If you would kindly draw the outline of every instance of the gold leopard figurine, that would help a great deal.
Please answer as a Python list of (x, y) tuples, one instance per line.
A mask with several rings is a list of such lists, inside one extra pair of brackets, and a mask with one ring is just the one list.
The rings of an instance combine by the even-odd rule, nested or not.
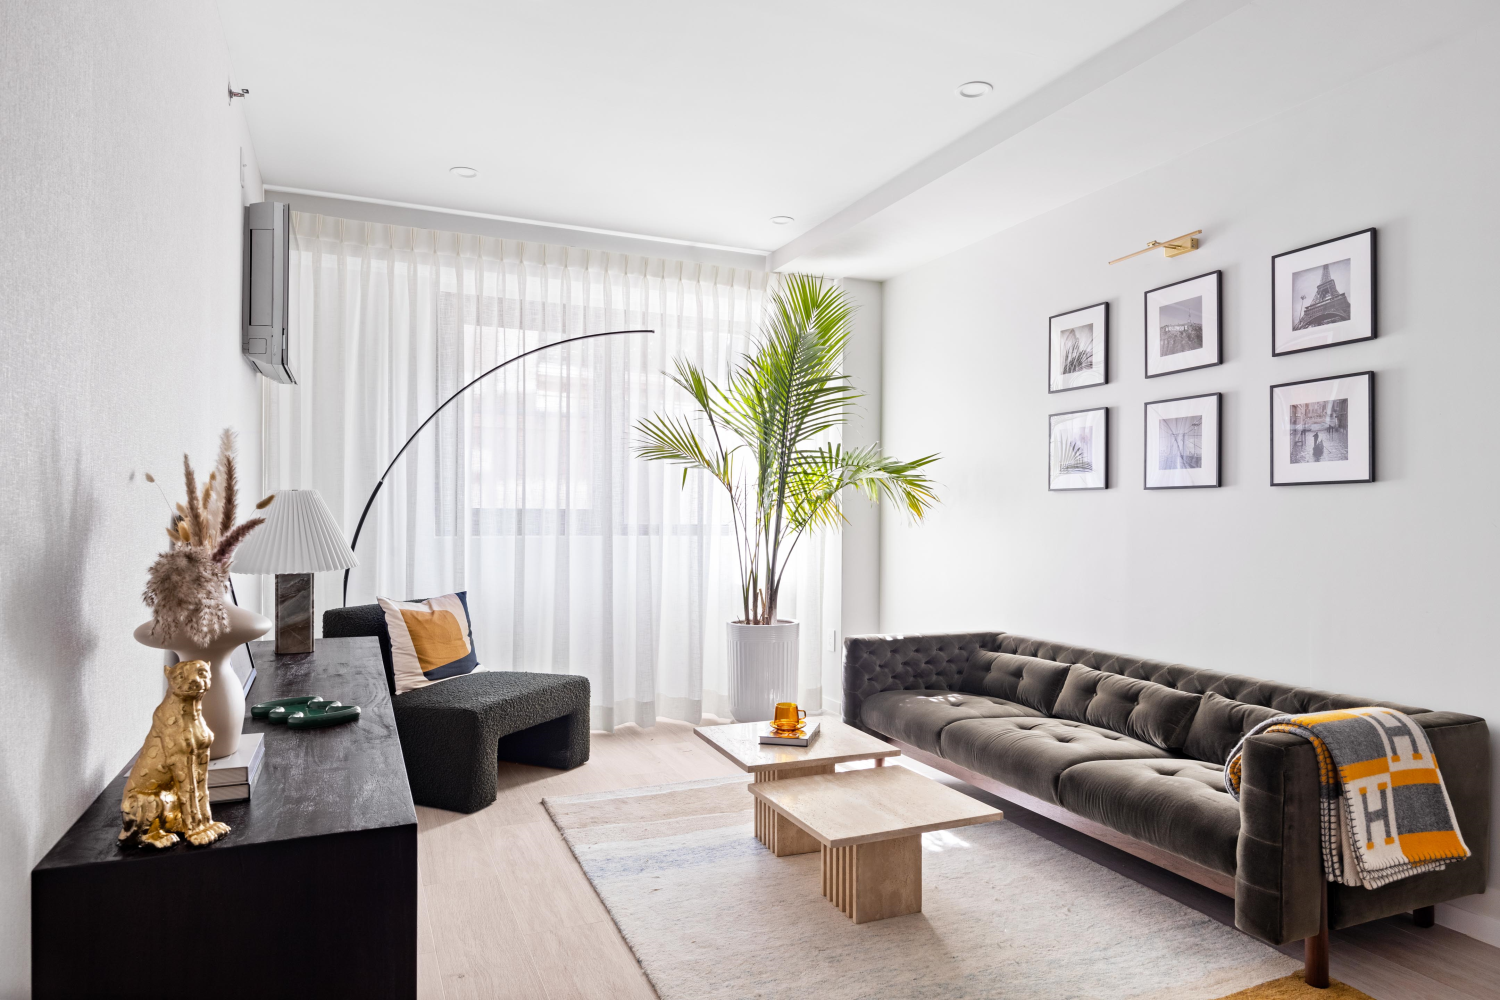
[(210, 664), (202, 660), (191, 660), (164, 667), (170, 689), (154, 712), (151, 729), (127, 780), (121, 802), (123, 820), (119, 840), (165, 848), (177, 842), (179, 833), (196, 845), (210, 844), (230, 831), (227, 825), (212, 819), (206, 782), (212, 733), (203, 720), (201, 709), (202, 698), (211, 684)]

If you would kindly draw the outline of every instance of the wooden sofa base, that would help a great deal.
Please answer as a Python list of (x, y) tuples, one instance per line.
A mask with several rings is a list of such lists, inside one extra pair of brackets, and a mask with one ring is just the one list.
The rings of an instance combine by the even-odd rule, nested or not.
[[(1084, 834), (1233, 899), (1235, 893), (1234, 878), (1136, 839), (941, 757), (898, 740), (881, 736), (910, 758), (998, 796), (1061, 825)], [(1324, 882), (1319, 933), (1304, 940), (1304, 980), (1310, 987), (1327, 988), (1329, 984), (1329, 932), (1327, 920), (1327, 886)], [(1431, 927), (1431, 908), (1423, 908), (1430, 912), (1418, 911), (1414, 916), (1418, 927)]]

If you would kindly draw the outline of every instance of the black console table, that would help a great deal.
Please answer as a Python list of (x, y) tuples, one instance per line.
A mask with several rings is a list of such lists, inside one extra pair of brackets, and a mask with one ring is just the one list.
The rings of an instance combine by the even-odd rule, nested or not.
[(362, 706), (360, 721), (323, 730), (297, 732), (246, 717), (245, 731), (266, 733), (263, 764), (249, 802), (215, 805), (214, 816), (233, 827), (225, 839), (203, 848), (181, 842), (168, 849), (118, 846), (119, 804), (128, 767), (105, 789), (32, 872), (32, 977), (34, 997), (158, 997), (196, 989), (215, 997), (415, 997), (417, 978), (417, 823), (376, 638), (318, 639), (314, 653), (277, 657), (272, 641), (251, 644), (258, 675), (246, 703), (313, 694)]

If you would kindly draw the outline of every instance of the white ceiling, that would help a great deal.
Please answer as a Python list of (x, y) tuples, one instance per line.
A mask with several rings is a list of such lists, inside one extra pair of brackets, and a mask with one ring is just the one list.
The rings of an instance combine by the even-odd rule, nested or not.
[[(269, 184), (769, 251), (788, 241), (1175, 6), (1180, 0), (659, 0), (425, 0), (222, 0), (220, 6), (237, 84), (252, 91), (244, 106), (262, 173)], [(955, 87), (973, 78), (991, 81), (996, 91), (977, 101), (956, 97)], [(447, 169), (461, 163), (481, 171), (473, 181), (453, 177)], [(773, 215), (795, 216), (792, 225), (773, 226)]]
[[(760, 0), (756, 2), (552, 0), (359, 0), (220, 0), (237, 85), (252, 89), (245, 105), (262, 174), (270, 185), (770, 252), (771, 267), (870, 278), (889, 277), (1249, 126), (1500, 12), (1494, 0), (1052, 0)], [(977, 101), (956, 97), (956, 85), (973, 78), (994, 82), (995, 92)], [(447, 172), (456, 163), (476, 167), (480, 177), (464, 181)], [(794, 215), (795, 224), (774, 227), (770, 215)]]
[[(770, 255), (771, 268), (883, 280), (1151, 168), (1181, 158), (1183, 169), (1191, 169), (1190, 152), (1345, 85), (1372, 71), (1499, 15), (1500, 5), (1489, 0), (1189, 0), (1158, 22), (985, 123), (982, 127)], [(1141, 241), (1169, 238), (1207, 224), (1205, 219), (1177, 217), (1164, 205), (1161, 231), (1141, 233)]]

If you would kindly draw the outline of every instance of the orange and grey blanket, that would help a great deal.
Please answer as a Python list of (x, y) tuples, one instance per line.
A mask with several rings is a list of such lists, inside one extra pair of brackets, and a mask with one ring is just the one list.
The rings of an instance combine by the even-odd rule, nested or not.
[(1439, 870), (1470, 855), (1460, 832), (1435, 758), (1422, 728), (1401, 712), (1376, 706), (1309, 714), (1276, 716), (1252, 728), (1234, 749), (1225, 768), (1225, 785), (1238, 801), (1244, 740), (1265, 732), (1284, 732), (1304, 737), (1313, 744), (1320, 767), (1322, 848), (1326, 878), (1345, 885), (1375, 888), (1416, 873)]

